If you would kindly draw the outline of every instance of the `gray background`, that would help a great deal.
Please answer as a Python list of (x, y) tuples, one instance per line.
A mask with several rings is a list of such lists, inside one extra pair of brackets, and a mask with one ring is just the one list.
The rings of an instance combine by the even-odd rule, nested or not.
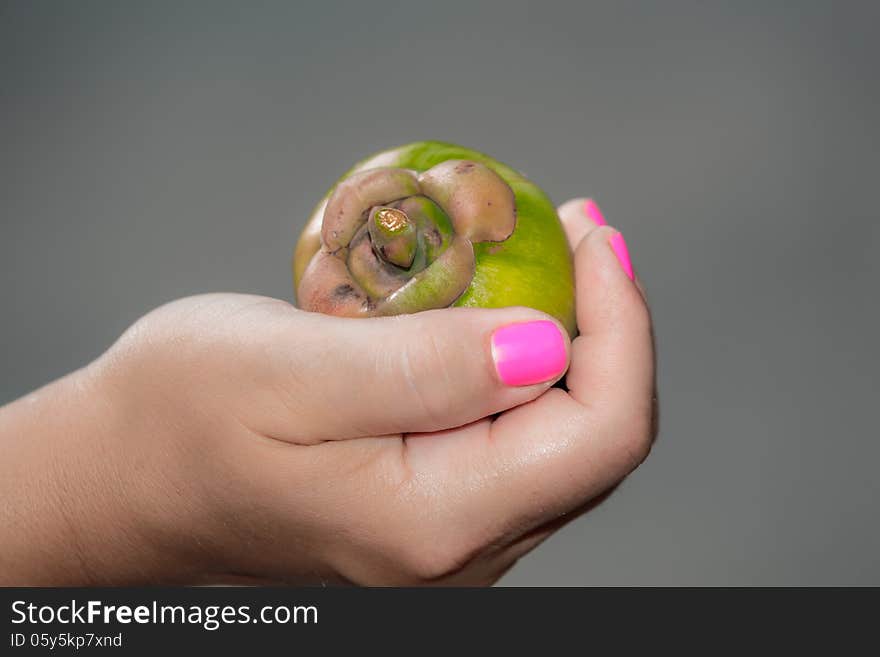
[(554, 537), (502, 580), (512, 584), (880, 584), (878, 385), (878, 185), (880, 174), (879, 4), (748, 2), (481, 3), (444, 1), (320, 3), (0, 3), (0, 346), (0, 404), (93, 359), (137, 316), (171, 298), (204, 291), (244, 291), (291, 298), (289, 256), (302, 221), (329, 184), (353, 161), (384, 147), (427, 137), (451, 140), (485, 151), (529, 173), (558, 202), (577, 195), (595, 195), (612, 223), (624, 232), (652, 303), (658, 338), (663, 429), (651, 459), (604, 504)]

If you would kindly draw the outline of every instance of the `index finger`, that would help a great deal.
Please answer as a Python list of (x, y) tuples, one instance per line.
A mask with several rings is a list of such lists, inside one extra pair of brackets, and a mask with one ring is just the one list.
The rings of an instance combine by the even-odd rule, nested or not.
[(647, 456), (653, 436), (654, 358), (650, 317), (644, 300), (614, 248), (617, 231), (607, 225), (588, 230), (575, 251), (578, 336), (572, 344), (572, 359), (567, 381), (569, 393), (553, 388), (536, 400), (506, 412), (488, 427), (487, 439), (458, 442), (447, 454), (450, 485), (473, 494), (459, 496), (468, 506), (463, 512), (475, 522), (482, 518), (482, 531), (509, 535), (524, 532), (575, 509), (620, 481)]

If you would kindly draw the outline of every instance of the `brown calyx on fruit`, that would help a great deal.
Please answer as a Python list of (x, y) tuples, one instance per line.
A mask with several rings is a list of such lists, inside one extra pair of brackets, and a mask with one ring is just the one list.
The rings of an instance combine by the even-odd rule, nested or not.
[[(468, 160), (448, 160), (420, 174), (406, 169), (384, 167), (357, 172), (339, 183), (326, 202), (320, 233), (321, 247), (302, 274), (298, 291), (299, 304), (307, 310), (345, 316), (367, 316), (405, 313), (449, 306), (470, 286), (475, 266), (473, 242), (503, 242), (513, 233), (516, 223), (515, 195), (505, 181), (488, 166)], [(438, 226), (420, 209), (425, 203), (452, 225), (452, 240), (440, 237)]]

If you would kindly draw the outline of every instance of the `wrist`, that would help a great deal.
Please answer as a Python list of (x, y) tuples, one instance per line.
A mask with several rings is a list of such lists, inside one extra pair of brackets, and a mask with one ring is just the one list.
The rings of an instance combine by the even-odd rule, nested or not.
[(148, 482), (157, 468), (155, 453), (147, 444), (149, 437), (133, 431), (126, 418), (126, 403), (120, 403), (119, 392), (109, 382), (99, 361), (0, 409), (0, 435), (5, 451), (0, 467), (0, 581), (10, 584), (51, 585), (95, 585), (179, 580), (192, 576), (192, 564), (186, 562), (168, 538), (175, 535), (167, 510), (155, 502), (162, 499), (165, 484), (160, 477)]
[[(85, 523), (82, 539), (88, 551), (96, 556), (95, 561), (102, 564), (103, 580), (107, 583), (192, 583), (212, 570), (207, 527), (212, 516), (205, 503), (212, 498), (204, 491), (206, 458), (199, 451), (197, 438), (202, 431), (185, 400), (175, 398), (168, 385), (155, 385), (155, 374), (137, 358), (117, 360), (112, 350), (82, 372), (82, 405), (92, 404), (98, 407), (101, 427), (92, 446), (96, 455), (107, 455), (101, 467), (106, 511), (95, 523)], [(113, 537), (112, 547), (102, 551), (101, 536), (104, 532)]]

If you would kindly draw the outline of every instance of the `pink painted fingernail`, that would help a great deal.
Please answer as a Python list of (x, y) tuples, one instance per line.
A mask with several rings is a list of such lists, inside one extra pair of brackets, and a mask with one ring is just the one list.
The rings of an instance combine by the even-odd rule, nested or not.
[(632, 280), (633, 278), (633, 270), (630, 257), (628, 251), (623, 235), (618, 232), (611, 237), (609, 241), (612, 248), (627, 276)]
[(599, 207), (592, 199), (587, 199), (584, 205), (584, 211), (587, 217), (591, 220), (598, 226), (608, 225)]
[(499, 377), (507, 386), (524, 386), (548, 381), (557, 377), (565, 370), (567, 359), (565, 340), (556, 324), (545, 320), (506, 325), (495, 330), (491, 338), (492, 355)]

